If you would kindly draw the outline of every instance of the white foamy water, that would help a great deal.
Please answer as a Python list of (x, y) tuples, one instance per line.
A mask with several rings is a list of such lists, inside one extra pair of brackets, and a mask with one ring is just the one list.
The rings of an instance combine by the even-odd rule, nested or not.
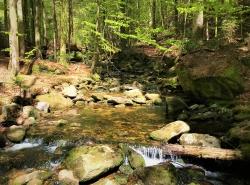
[(182, 168), (186, 166), (186, 165), (182, 160), (182, 159), (175, 155), (174, 155), (170, 152), (169, 151), (167, 155), (164, 155), (162, 149), (155, 147), (136, 146), (135, 146), (130, 146), (130, 148), (137, 152), (139, 154), (144, 158), (146, 167), (147, 166), (152, 166), (168, 161), (173, 164), (176, 168)]
[(17, 151), (22, 149), (33, 148), (41, 145), (43, 141), (42, 139), (32, 140), (26, 139), (21, 143), (15, 144), (9, 148), (4, 149), (7, 151)]

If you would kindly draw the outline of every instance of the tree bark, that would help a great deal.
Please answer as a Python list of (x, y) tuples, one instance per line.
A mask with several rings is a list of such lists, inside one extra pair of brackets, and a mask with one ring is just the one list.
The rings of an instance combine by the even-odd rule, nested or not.
[(56, 7), (55, 0), (53, 0), (52, 9), (53, 7), (53, 23), (54, 31), (53, 35), (54, 47), (53, 45), (54, 49), (54, 59), (57, 60), (57, 54), (58, 38), (58, 27), (57, 22)]
[(156, 0), (151, 0), (151, 20), (150, 25), (152, 29), (155, 29), (156, 27)]
[(8, 31), (9, 30), (8, 25), (8, 19), (9, 21), (8, 12), (8, 4), (7, 0), (4, 0), (4, 27), (5, 31)]
[(196, 146), (184, 145), (172, 144), (168, 144), (162, 147), (163, 150), (163, 153), (167, 154), (172, 153), (176, 155), (192, 156), (195, 157), (209, 159), (232, 160), (241, 160), (244, 158), (243, 157), (240, 151), (238, 150), (223, 149), (219, 148), (205, 147)]
[(61, 3), (61, 12), (60, 29), (60, 63), (65, 64), (67, 61), (66, 51), (67, 47), (67, 26), (68, 26), (67, 22), (68, 13), (67, 4), (67, 0), (62, 0)]
[(41, 19), (41, 0), (36, 0), (35, 3), (35, 41), (36, 51), (37, 49), (36, 53), (36, 57), (39, 58), (41, 57), (41, 31), (40, 27)]
[(68, 0), (68, 15), (69, 13), (68, 18), (68, 27), (69, 25), (68, 34), (68, 47), (70, 51), (70, 47), (72, 43), (73, 33), (73, 7), (72, 0)]
[(23, 5), (23, 0), (18, 0), (17, 3), (17, 8), (18, 20), (18, 24), (19, 46), (19, 52), (20, 58), (24, 58), (25, 50), (25, 43), (24, 26), (24, 22)]
[(19, 71), (19, 50), (18, 35), (17, 37), (18, 32), (18, 28), (17, 13), (17, 0), (9, 0), (9, 10), (10, 28), (9, 38), (10, 52), (10, 58), (9, 69), (12, 75), (16, 75)]
[(204, 20), (204, 14), (203, 10), (200, 10), (197, 15), (196, 15), (194, 20), (193, 23), (193, 38), (195, 38), (197, 40), (202, 40), (203, 36)]

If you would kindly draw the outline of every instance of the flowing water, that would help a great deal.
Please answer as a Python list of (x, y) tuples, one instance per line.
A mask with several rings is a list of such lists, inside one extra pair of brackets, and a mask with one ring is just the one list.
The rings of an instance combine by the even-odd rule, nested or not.
[(155, 165), (166, 161), (171, 162), (176, 168), (182, 168), (191, 165), (195, 165), (204, 170), (208, 179), (216, 185), (250, 185), (250, 179), (233, 169), (231, 164), (224, 165), (218, 161), (201, 162), (201, 160), (189, 159), (187, 158), (183, 159), (170, 153), (166, 156), (158, 147), (145, 147), (148, 146), (153, 146), (160, 143), (151, 140), (148, 136), (150, 132), (162, 127), (166, 124), (165, 111), (164, 107), (132, 107), (123, 109), (107, 107), (85, 107), (77, 109), (73, 109), (65, 111), (59, 111), (46, 115), (34, 126), (30, 129), (26, 138), (22, 143), (16, 144), (5, 149), (0, 150), (0, 184), (6, 184), (7, 180), (7, 174), (15, 169), (40, 168), (45, 168), (54, 169), (59, 165), (69, 150), (76, 146), (97, 143), (107, 143), (111, 144), (122, 143), (127, 143), (134, 150), (141, 154), (145, 160), (147, 166)]

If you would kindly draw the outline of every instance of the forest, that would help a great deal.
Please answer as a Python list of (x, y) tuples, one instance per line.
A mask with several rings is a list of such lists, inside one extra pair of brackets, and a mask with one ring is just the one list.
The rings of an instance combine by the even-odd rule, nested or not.
[(0, 0), (0, 185), (156, 185), (250, 185), (249, 169), (250, 161), (250, 0)]

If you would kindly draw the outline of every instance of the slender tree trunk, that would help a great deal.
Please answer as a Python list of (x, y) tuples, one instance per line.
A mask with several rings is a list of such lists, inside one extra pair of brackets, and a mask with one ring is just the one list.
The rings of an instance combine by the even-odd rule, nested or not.
[(44, 2), (42, 2), (42, 12), (43, 22), (42, 20), (43, 24), (43, 43), (46, 47), (47, 45), (47, 36), (48, 38), (47, 33), (47, 18), (45, 8)]
[(19, 50), (18, 35), (17, 37), (18, 32), (18, 28), (17, 13), (17, 0), (9, 0), (9, 10), (10, 28), (9, 40), (10, 50), (10, 58), (9, 69), (12, 75), (16, 75), (19, 71)]
[(40, 30), (41, 22), (41, 0), (36, 0), (35, 7), (35, 44), (37, 52), (36, 53), (36, 57), (39, 58), (41, 57), (41, 28)]
[(68, 31), (68, 46), (70, 52), (70, 46), (72, 45), (73, 31), (73, 7), (72, 0), (68, 0), (68, 14), (69, 12), (68, 21), (69, 28)]
[(155, 29), (156, 27), (156, 0), (151, 0), (151, 20), (150, 25), (152, 29)]
[[(120, 10), (124, 15), (128, 14), (126, 12), (126, 7), (127, 9), (126, 4), (126, 0), (122, 0), (122, 2), (120, 6)], [(127, 44), (128, 45), (127, 39), (121, 38), (120, 43), (120, 47), (123, 49), (127, 48)], [(126, 33), (126, 28), (123, 26), (121, 26), (120, 31), (123, 35), (124, 34)]]
[(219, 37), (218, 36), (218, 16), (216, 16), (215, 19), (215, 38)]
[(206, 22), (206, 40), (208, 41), (210, 39), (209, 30), (209, 21), (207, 17)]
[(160, 2), (160, 7), (161, 21), (162, 27), (165, 28), (165, 15), (166, 17), (165, 13), (166, 9), (165, 2), (166, 1), (162, 0)]
[(180, 33), (179, 32), (179, 27), (178, 12), (177, 6), (178, 4), (178, 0), (174, 0), (174, 25), (176, 34)]
[(54, 30), (53, 34), (54, 48), (54, 58), (56, 61), (57, 57), (57, 53), (58, 39), (58, 27), (57, 22), (56, 9), (55, 0), (53, 0), (53, 5), (52, 3), (53, 9), (53, 24)]
[(67, 45), (67, 36), (68, 36), (67, 32), (68, 24), (67, 25), (68, 19), (68, 11), (67, 4), (68, 4), (67, 0), (62, 0), (61, 3), (61, 12), (60, 29), (60, 63), (65, 64), (67, 61), (67, 55), (66, 57), (67, 51), (66, 53)]
[(20, 58), (24, 58), (25, 50), (25, 42), (24, 27), (24, 23), (23, 6), (23, 0), (18, 0), (17, 2), (17, 6), (18, 22), (19, 42), (19, 50), (20, 48), (19, 52)]

